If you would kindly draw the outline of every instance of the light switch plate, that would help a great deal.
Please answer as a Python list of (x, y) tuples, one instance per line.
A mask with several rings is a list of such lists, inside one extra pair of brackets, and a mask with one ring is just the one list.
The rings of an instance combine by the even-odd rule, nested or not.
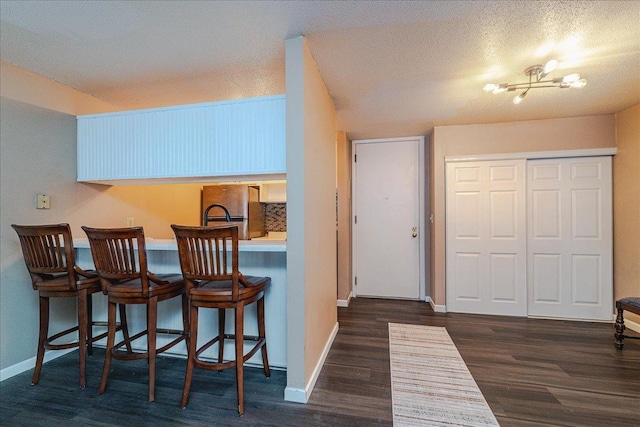
[(37, 194), (36, 197), (36, 208), (39, 209), (50, 209), (50, 196), (46, 194)]

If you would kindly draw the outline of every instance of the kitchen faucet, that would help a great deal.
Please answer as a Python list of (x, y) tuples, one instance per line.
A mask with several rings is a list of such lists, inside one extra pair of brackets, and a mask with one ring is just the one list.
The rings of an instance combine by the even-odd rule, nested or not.
[(220, 204), (213, 204), (209, 206), (208, 206), (204, 212), (203, 217), (203, 226), (207, 226), (209, 221), (214, 219), (214, 217), (210, 217), (209, 215), (209, 211), (213, 208), (218, 207), (222, 209), (225, 213), (225, 218), (226, 222), (231, 222), (231, 217), (227, 208)]

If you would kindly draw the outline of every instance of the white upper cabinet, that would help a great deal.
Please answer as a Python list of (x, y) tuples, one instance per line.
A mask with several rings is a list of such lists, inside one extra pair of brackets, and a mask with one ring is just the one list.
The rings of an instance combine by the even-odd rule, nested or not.
[(260, 184), (260, 203), (286, 203), (286, 181), (274, 181), (272, 182), (264, 182)]
[(285, 95), (239, 100), (102, 114), (78, 116), (77, 131), (77, 181), (111, 184), (133, 180), (137, 182), (143, 180), (175, 180), (188, 181), (261, 177), (283, 177), (286, 172), (285, 117)]

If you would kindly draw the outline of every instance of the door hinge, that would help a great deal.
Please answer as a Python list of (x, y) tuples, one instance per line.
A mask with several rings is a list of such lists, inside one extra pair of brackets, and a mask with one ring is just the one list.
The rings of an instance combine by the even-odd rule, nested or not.
[(353, 279), (355, 279), (355, 284), (357, 287), (357, 276)]
[(354, 157), (354, 163), (357, 162), (357, 154), (355, 154)]
[(355, 217), (355, 224), (357, 224), (357, 215), (355, 215), (354, 219)]

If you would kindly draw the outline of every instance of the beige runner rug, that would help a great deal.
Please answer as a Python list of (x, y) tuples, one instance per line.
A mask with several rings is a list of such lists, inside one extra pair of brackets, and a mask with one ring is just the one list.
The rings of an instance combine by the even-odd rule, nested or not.
[(389, 336), (393, 409), (394, 426), (500, 426), (445, 328), (416, 325), (389, 323)]

